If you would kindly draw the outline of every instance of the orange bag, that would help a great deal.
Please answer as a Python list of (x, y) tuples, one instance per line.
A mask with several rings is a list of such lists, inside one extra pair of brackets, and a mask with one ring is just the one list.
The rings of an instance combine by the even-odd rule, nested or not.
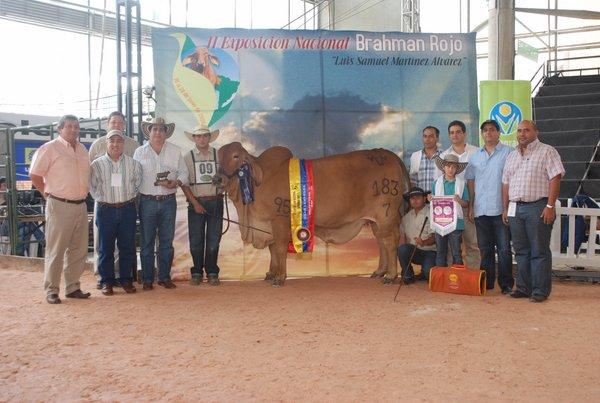
[(484, 270), (473, 269), (469, 269), (462, 265), (454, 265), (450, 267), (435, 267), (431, 268), (429, 276), (429, 287), (430, 291), (452, 293), (457, 294), (481, 296), (485, 294), (486, 286), (486, 278)]

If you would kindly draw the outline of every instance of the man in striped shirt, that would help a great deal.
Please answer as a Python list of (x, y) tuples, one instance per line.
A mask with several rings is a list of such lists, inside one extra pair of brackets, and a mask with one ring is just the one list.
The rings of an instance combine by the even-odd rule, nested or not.
[(441, 154), (437, 146), (439, 139), (439, 129), (433, 126), (428, 126), (423, 129), (422, 135), (423, 149), (415, 152), (411, 155), (410, 162), (410, 176), (411, 184), (422, 189), (431, 189), (433, 182), (443, 173), (437, 167), (435, 163), (435, 157)]
[(121, 285), (126, 293), (133, 293), (137, 290), (133, 285), (133, 271), (135, 267), (136, 254), (135, 243), (136, 217), (136, 206), (135, 202), (141, 185), (142, 175), (140, 163), (124, 153), (125, 136), (121, 130), (110, 130), (107, 135), (107, 152), (92, 163), (91, 168), (91, 193), (97, 203), (96, 216), (96, 223), (99, 241), (98, 250), (99, 261), (98, 266), (102, 287), (102, 294), (107, 295), (112, 295), (115, 282), (114, 251), (116, 242), (120, 250), (119, 271)]
[(503, 220), (510, 228), (517, 264), (516, 290), (509, 295), (514, 298), (529, 298), (533, 302), (544, 302), (551, 293), (551, 278), (552, 254), (549, 246), (552, 227), (555, 217), (555, 203), (559, 194), (561, 178), (565, 172), (560, 156), (555, 148), (539, 141), (537, 127), (533, 121), (525, 120), (518, 124), (517, 134), (518, 146), (507, 158), (502, 175)]

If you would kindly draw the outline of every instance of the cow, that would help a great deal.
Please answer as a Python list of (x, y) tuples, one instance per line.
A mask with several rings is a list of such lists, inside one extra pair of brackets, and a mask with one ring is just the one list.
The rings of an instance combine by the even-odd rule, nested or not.
[[(397, 276), (396, 250), (399, 237), (399, 225), (404, 206), (402, 196), (409, 186), (409, 177), (402, 161), (396, 154), (384, 149), (374, 149), (351, 152), (312, 160), (314, 184), (314, 209), (315, 235), (326, 242), (337, 244), (348, 242), (356, 236), (366, 224), (370, 224), (379, 246), (379, 265), (371, 277), (383, 277), (382, 283), (391, 284)], [(291, 236), (290, 219), (289, 162), (293, 155), (289, 149), (279, 146), (269, 148), (257, 157), (253, 156), (237, 141), (220, 148), (218, 152), (219, 169), (215, 180), (227, 193), (238, 213), (242, 240), (258, 249), (269, 247), (271, 257), (270, 266), (265, 278), (276, 287), (282, 286), (286, 278), (286, 255)], [(242, 202), (238, 174), (243, 164), (249, 164), (254, 191), (254, 202), (246, 204)]]
[(219, 67), (220, 61), (218, 57), (210, 53), (206, 47), (197, 47), (193, 53), (185, 58), (182, 62), (183, 65), (205, 76), (213, 85), (216, 89), (220, 85), (221, 79), (217, 74), (213, 68), (213, 65)]

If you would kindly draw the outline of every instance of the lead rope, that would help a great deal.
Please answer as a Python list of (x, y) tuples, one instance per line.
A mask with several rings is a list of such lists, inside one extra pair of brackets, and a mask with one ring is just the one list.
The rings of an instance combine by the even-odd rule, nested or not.
[(228, 201), (227, 193), (224, 193), (224, 202), (226, 217), (226, 222), (227, 222), (225, 230), (222, 232), (222, 236), (227, 232), (230, 226), (229, 216)]

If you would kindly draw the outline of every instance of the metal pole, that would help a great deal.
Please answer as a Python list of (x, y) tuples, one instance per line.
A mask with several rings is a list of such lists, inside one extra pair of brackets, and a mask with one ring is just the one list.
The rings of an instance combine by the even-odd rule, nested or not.
[(9, 235), (10, 245), (10, 252), (12, 255), (16, 255), (17, 249), (17, 243), (19, 242), (17, 229), (18, 223), (18, 212), (17, 205), (18, 201), (16, 185), (15, 160), (15, 154), (14, 133), (12, 129), (8, 127), (7, 132), (7, 158), (6, 162), (7, 182), (7, 191), (6, 198), (8, 210)]
[(125, 20), (126, 50), (126, 110), (127, 132), (130, 136), (133, 132), (133, 110), (132, 87), (132, 31), (131, 22), (132, 18), (131, 7), (131, 0), (125, 0), (126, 14)]
[[(558, 21), (558, 17), (557, 13), (555, 13), (554, 20), (554, 24), (555, 28), (554, 33), (554, 71), (558, 71), (557, 65), (558, 53), (557, 55), (558, 43), (558, 25), (557, 27)], [(558, 0), (555, 0), (555, 10), (559, 9), (558, 8)]]
[[(137, 52), (137, 69), (138, 83), (137, 88), (138, 94), (138, 98), (137, 129), (137, 139), (140, 145), (143, 141), (143, 137), (141, 129), (142, 117), (142, 112), (143, 108), (142, 99), (142, 50), (141, 27), (141, 16), (140, 1), (137, 1), (136, 8), (136, 30)], [(133, 132), (129, 135), (133, 137)]]
[(470, 0), (467, 0), (467, 32), (470, 32)]
[(121, 46), (122, 33), (121, 30), (121, 0), (116, 0), (116, 47), (117, 53), (116, 57), (117, 69), (117, 107), (118, 111), (123, 112), (122, 97), (122, 81), (121, 83), (122, 75)]
[(88, 0), (87, 4), (88, 22), (88, 33), (87, 37), (88, 53), (88, 94), (89, 118), (93, 117), (92, 116), (92, 84), (91, 79), (92, 81), (91, 62), (91, 37), (92, 21), (93, 23), (92, 16), (90, 10), (90, 0)]
[(462, 33), (462, 0), (458, 0), (459, 2), (459, 32)]

